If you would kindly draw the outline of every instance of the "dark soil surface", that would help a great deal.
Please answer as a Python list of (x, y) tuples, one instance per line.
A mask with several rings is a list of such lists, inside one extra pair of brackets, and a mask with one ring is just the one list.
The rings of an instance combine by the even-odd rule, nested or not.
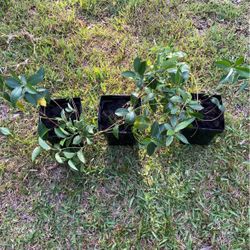
[[(219, 129), (223, 130), (224, 128), (224, 116), (223, 114), (215, 104), (211, 102), (211, 98), (214, 97), (216, 97), (221, 103), (221, 98), (218, 96), (213, 96), (209, 97), (205, 95), (199, 94), (199, 96), (198, 97), (201, 102), (201, 105), (205, 108), (199, 112), (203, 115), (203, 116), (202, 120), (196, 120), (193, 124), (194, 127), (197, 127), (197, 124), (199, 128), (215, 129)], [(196, 94), (195, 97), (194, 99), (196, 99)]]
[[(101, 116), (100, 129), (103, 130), (107, 129), (109, 127), (116, 122), (117, 118), (119, 118), (115, 115), (115, 111), (119, 108), (121, 108), (131, 99), (128, 97), (123, 97), (119, 98), (118, 100), (118, 98), (107, 100), (103, 100), (101, 104)], [(120, 131), (125, 132), (131, 132), (131, 126), (125, 125), (121, 125), (119, 128)]]
[[(68, 107), (68, 103), (70, 103), (70, 104), (73, 108), (76, 107), (78, 111), (78, 114), (74, 113), (72, 113), (69, 118), (69, 119), (76, 120), (80, 113), (81, 114), (82, 107), (81, 106), (81, 102), (79, 98), (75, 98), (72, 100), (63, 99), (59, 99), (51, 100), (51, 101), (47, 107), (43, 108), (40, 109), (40, 115), (43, 116), (50, 118), (60, 117), (61, 115), (61, 111), (66, 108)], [(48, 120), (50, 119), (43, 119), (42, 117), (42, 121), (47, 128), (54, 128), (56, 127), (55, 123), (57, 123), (54, 119)]]

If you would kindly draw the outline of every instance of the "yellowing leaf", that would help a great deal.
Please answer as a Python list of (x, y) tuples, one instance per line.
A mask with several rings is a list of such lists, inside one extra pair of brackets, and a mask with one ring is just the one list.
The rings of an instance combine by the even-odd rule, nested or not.
[(39, 105), (45, 107), (47, 106), (47, 103), (44, 97), (39, 99), (38, 98), (37, 103)]

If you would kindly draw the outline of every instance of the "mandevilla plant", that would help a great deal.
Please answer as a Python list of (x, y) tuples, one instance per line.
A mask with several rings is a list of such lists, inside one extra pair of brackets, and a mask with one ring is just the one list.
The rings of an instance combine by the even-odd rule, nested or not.
[[(121, 108), (116, 111), (116, 116), (122, 116), (125, 122), (133, 125), (133, 131), (140, 143), (146, 148), (149, 155), (153, 154), (157, 148), (169, 146), (176, 139), (184, 143), (188, 143), (187, 139), (181, 134), (181, 130), (190, 125), (200, 115), (197, 111), (204, 109), (197, 100), (192, 100), (191, 94), (186, 91), (184, 87), (189, 77), (189, 66), (181, 60), (186, 56), (184, 52), (173, 52), (167, 48), (155, 48), (153, 51), (156, 55), (154, 64), (150, 64), (137, 57), (134, 61), (134, 70), (122, 72), (122, 76), (135, 80), (136, 91), (131, 94), (131, 105), (127, 108)], [(141, 112), (137, 116), (134, 108), (139, 98), (142, 100), (142, 106), (139, 107)]]
[[(190, 68), (184, 60), (186, 54), (180, 51), (174, 51), (169, 48), (156, 47), (151, 50), (151, 54), (154, 59), (152, 63), (150, 60), (144, 61), (139, 58), (134, 59), (133, 70), (126, 71), (122, 73), (123, 76), (132, 80), (135, 82), (135, 89), (131, 95), (130, 101), (112, 113), (105, 114), (110, 121), (110, 125), (101, 131), (97, 131), (96, 126), (90, 123), (75, 104), (74, 99), (63, 99), (67, 103), (63, 107), (58, 103), (58, 99), (51, 100), (49, 91), (37, 85), (44, 80), (45, 72), (41, 67), (34, 75), (28, 76), (25, 75), (17, 76), (13, 73), (11, 77), (4, 77), (0, 75), (0, 97), (7, 101), (13, 107), (24, 111), (24, 102), (28, 103), (35, 107), (40, 106), (39, 114), (40, 118), (38, 126), (38, 146), (34, 150), (32, 154), (32, 161), (35, 161), (42, 151), (46, 151), (50, 152), (58, 163), (63, 164), (67, 164), (72, 170), (79, 171), (85, 171), (86, 157), (87, 149), (94, 143), (94, 139), (108, 132), (112, 133), (117, 139), (122, 128), (131, 127), (133, 135), (142, 147), (146, 149), (148, 155), (152, 155), (157, 149), (164, 147), (168, 147), (176, 140), (186, 144), (190, 143), (182, 132), (185, 128), (189, 128), (203, 120), (203, 111), (205, 110), (200, 100), (196, 99), (185, 89), (190, 75)], [(240, 83), (239, 91), (243, 90), (248, 87), (248, 81), (250, 77), (250, 67), (244, 63), (244, 58), (242, 56), (233, 62), (225, 59), (216, 62), (216, 65), (225, 71), (225, 75), (221, 79), (220, 84), (223, 85), (227, 83), (235, 84)], [(223, 105), (216, 97), (212, 97), (210, 102), (214, 103), (222, 114), (225, 109)], [(8, 128), (0, 127), (0, 134), (7, 136), (13, 136)], [(49, 106), (55, 114), (52, 118), (44, 111)], [(51, 132), (56, 136), (57, 140), (53, 141), (49, 140), (49, 136)], [(48, 121), (53, 126), (49, 127), (44, 121)], [(78, 97), (79, 106), (82, 103)], [(206, 95), (204, 100), (207, 101)]]

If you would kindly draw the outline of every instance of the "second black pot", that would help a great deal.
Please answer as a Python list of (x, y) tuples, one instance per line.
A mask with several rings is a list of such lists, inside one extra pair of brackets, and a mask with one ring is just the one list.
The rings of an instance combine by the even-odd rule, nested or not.
[[(109, 128), (113, 123), (115, 118), (115, 112), (118, 108), (122, 108), (124, 105), (130, 101), (130, 96), (128, 95), (103, 95), (105, 96), (101, 96), (99, 107), (98, 120), (98, 127), (99, 131), (102, 131)], [(104, 133), (109, 145), (132, 145), (136, 144), (136, 141), (133, 135), (132, 130), (132, 126), (128, 125), (121, 125), (119, 129), (119, 135), (118, 139), (113, 135), (112, 131), (109, 131)], [(136, 107), (142, 106), (141, 105), (141, 101), (139, 98), (138, 103)]]
[(49, 104), (45, 107), (40, 107), (39, 114), (39, 119), (42, 123), (49, 131), (45, 139), (52, 143), (52, 144), (59, 143), (60, 139), (61, 138), (58, 138), (54, 131), (54, 128), (56, 128), (58, 123), (55, 118), (61, 116), (61, 111), (68, 107), (69, 103), (73, 108), (77, 110), (77, 112), (74, 112), (70, 114), (69, 118), (73, 121), (77, 119), (79, 119), (80, 115), (82, 112), (81, 99), (79, 98), (66, 99), (60, 98), (62, 99), (52, 99)]
[(221, 105), (222, 103), (222, 99), (220, 95), (209, 96), (205, 94), (192, 94), (192, 100), (199, 100), (204, 109), (200, 111), (203, 117), (201, 121), (197, 119), (193, 122), (191, 127), (184, 128), (181, 132), (186, 137), (190, 144), (205, 145), (209, 145), (214, 137), (218, 134), (222, 133), (225, 128), (224, 113), (219, 110), (219, 108), (210, 100), (214, 97), (218, 99)]

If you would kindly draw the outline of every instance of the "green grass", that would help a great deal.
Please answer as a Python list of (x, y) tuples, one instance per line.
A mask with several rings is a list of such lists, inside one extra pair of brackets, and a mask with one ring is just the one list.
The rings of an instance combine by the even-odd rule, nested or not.
[[(36, 111), (27, 107), (28, 115), (18, 114), (15, 110), (9, 109), (0, 100), (0, 125), (9, 126), (14, 132), (14, 138), (0, 138), (0, 249), (203, 249), (248, 249), (248, 176), (249, 170), (248, 151), (248, 94), (235, 95), (233, 87), (222, 90), (224, 104), (226, 108), (226, 131), (208, 147), (175, 145), (170, 148), (159, 152), (151, 158), (147, 157), (143, 151), (124, 147), (108, 147), (104, 139), (96, 142), (93, 150), (88, 153), (90, 161), (86, 167), (88, 173), (79, 175), (62, 166), (58, 166), (48, 155), (44, 155), (37, 164), (31, 164), (30, 153), (36, 144)], [(0, 70), (7, 75), (13, 70), (30, 73), (44, 65), (46, 72), (45, 85), (51, 89), (54, 97), (82, 96), (83, 111), (90, 120), (96, 122), (99, 98), (101, 94), (130, 93), (134, 87), (132, 83), (121, 77), (120, 72), (129, 68), (135, 56), (147, 56), (151, 47), (155, 45), (172, 45), (187, 53), (193, 74), (187, 87), (191, 90), (196, 86), (202, 91), (210, 91), (218, 84), (219, 74), (213, 64), (215, 60), (224, 56), (229, 59), (243, 54), (247, 56), (247, 1), (210, 1), (168, 1), (122, 0), (116, 1), (62, 0), (58, 1), (0, 0)]]

